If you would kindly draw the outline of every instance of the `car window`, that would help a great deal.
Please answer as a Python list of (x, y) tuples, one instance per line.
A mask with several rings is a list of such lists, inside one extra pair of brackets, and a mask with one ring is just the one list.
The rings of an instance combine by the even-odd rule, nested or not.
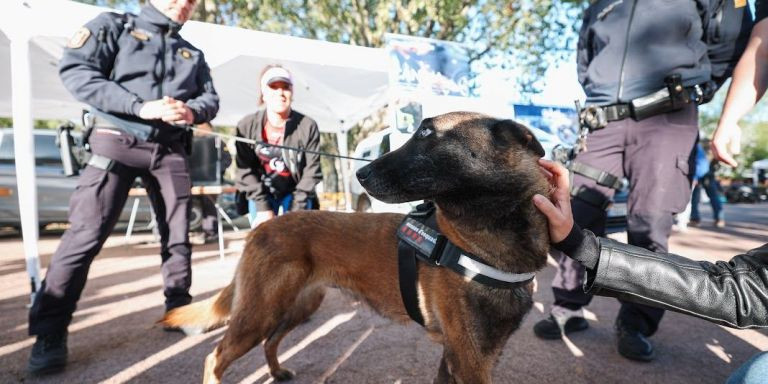
[(56, 144), (56, 137), (52, 135), (35, 135), (35, 151), (36, 165), (39, 166), (43, 165), (50, 166), (61, 166), (62, 164), (61, 158), (58, 146)]
[(14, 163), (14, 154), (13, 147), (14, 145), (13, 140), (13, 136), (9, 134), (3, 134), (0, 138), (0, 163), (9, 164)]
[(389, 152), (390, 150), (390, 134), (387, 134), (383, 137), (380, 145), (379, 156), (380, 157)]
[[(52, 135), (34, 135), (35, 155), (35, 160), (36, 166), (57, 167), (62, 167), (62, 163), (58, 146), (56, 144), (56, 136)], [(4, 134), (0, 143), (0, 162), (10, 164), (14, 164), (14, 139), (12, 134)]]

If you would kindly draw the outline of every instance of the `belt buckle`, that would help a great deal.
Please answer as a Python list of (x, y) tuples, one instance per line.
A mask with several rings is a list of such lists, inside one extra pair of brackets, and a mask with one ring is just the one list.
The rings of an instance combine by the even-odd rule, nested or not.
[(588, 127), (591, 131), (603, 128), (607, 125), (607, 119), (605, 109), (602, 107), (594, 105), (591, 105), (586, 107), (580, 112), (579, 116), (581, 124)]

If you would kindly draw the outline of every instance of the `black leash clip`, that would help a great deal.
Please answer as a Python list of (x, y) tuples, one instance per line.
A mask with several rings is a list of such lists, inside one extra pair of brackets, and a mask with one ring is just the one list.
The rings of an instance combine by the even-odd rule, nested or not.
[(589, 105), (582, 109), (580, 103), (577, 99), (575, 102), (577, 112), (578, 110), (579, 126), (582, 128), (587, 128), (590, 132), (607, 126), (608, 121), (606, 113), (602, 107), (595, 105)]

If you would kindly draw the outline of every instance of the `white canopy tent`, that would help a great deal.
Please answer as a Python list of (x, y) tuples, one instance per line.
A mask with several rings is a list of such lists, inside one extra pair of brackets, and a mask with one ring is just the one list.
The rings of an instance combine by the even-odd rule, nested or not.
[[(211, 68), (215, 86), (221, 98), (220, 111), (213, 124), (235, 125), (239, 119), (257, 108), (257, 77), (263, 65), (275, 63), (283, 65), (294, 73), (294, 107), (316, 120), (321, 131), (337, 133), (340, 154), (348, 155), (346, 132), (360, 120), (386, 104), (388, 96), (388, 59), (385, 50), (339, 44), (197, 22), (188, 22), (181, 31), (181, 35), (203, 51)], [(84, 105), (76, 101), (62, 85), (58, 76), (57, 64), (68, 38), (81, 26), (100, 13), (109, 9), (62, 0), (5, 0), (0, 7), (0, 116), (13, 116), (20, 212), (27, 265), (33, 286), (39, 287), (37, 196), (35, 182), (33, 127), (33, 119), (78, 119)]]

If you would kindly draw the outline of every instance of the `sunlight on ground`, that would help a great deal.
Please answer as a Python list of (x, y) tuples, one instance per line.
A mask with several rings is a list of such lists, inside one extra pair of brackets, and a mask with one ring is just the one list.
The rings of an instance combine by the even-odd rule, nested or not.
[(583, 357), (584, 353), (569, 339), (567, 335), (563, 334), (562, 339), (565, 344), (574, 357)]
[(324, 372), (314, 383), (320, 384), (325, 383), (338, 369), (354, 352), (374, 331), (374, 326), (370, 326), (342, 355), (337, 359), (335, 363)]
[[(306, 337), (296, 345), (290, 348), (290, 349), (278, 356), (278, 361), (283, 363), (315, 341), (327, 335), (334, 329), (340, 325), (351, 320), (357, 313), (356, 309), (355, 311), (345, 313), (334, 316)], [(252, 374), (240, 381), (241, 384), (248, 384), (253, 383), (269, 372), (269, 367), (265, 364)]]
[(705, 343), (705, 346), (716, 356), (725, 362), (730, 364), (733, 356), (725, 351), (725, 348), (720, 344), (718, 340), (713, 339), (713, 344)]
[(139, 375), (147, 371), (153, 367), (199, 344), (201, 344), (214, 337), (224, 332), (224, 328), (210, 332), (203, 337), (187, 337), (182, 339), (178, 342), (124, 369), (113, 376), (100, 382), (101, 383), (124, 383), (129, 382)]
[(747, 329), (742, 330), (729, 328), (721, 326), (722, 329), (733, 335), (737, 337), (746, 343), (756, 348), (761, 351), (768, 351), (768, 336), (755, 330)]

